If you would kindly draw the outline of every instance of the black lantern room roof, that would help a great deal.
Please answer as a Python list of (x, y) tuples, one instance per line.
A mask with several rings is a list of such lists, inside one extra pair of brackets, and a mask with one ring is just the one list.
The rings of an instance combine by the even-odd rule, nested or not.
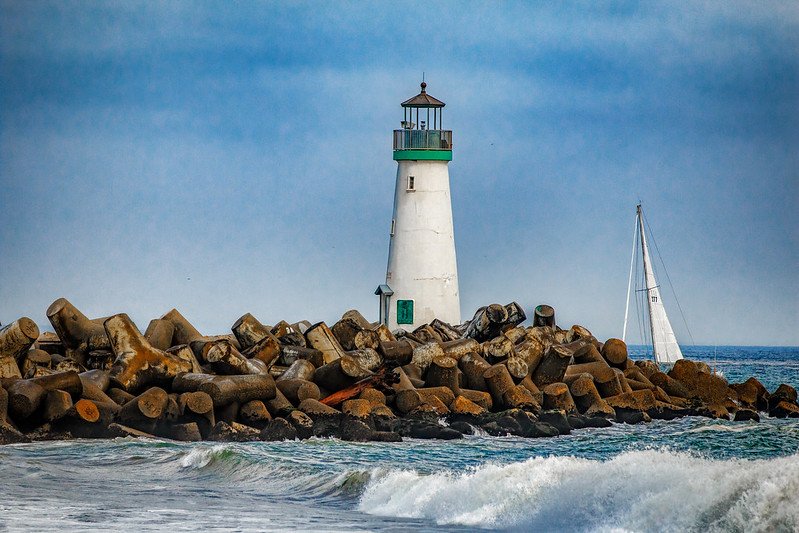
[(417, 95), (401, 103), (401, 107), (420, 108), (444, 108), (445, 103), (426, 93), (426, 82), (421, 82), (421, 92)]

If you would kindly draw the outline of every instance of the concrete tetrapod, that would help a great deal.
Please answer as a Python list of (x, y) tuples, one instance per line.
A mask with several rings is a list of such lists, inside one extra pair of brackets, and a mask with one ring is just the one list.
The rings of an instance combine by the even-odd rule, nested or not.
[(83, 363), (89, 351), (96, 350), (111, 350), (110, 340), (107, 336), (102, 323), (90, 320), (67, 300), (63, 298), (59, 298), (48, 307), (46, 314), (60, 340), (78, 362)]
[(265, 368), (259, 367), (255, 361), (249, 360), (243, 355), (227, 340), (218, 340), (206, 344), (203, 348), (203, 356), (206, 362), (210, 364), (217, 373), (225, 375), (236, 375), (257, 374), (264, 373)]
[(334, 335), (343, 349), (347, 351), (359, 350), (368, 348), (373, 349), (377, 348), (380, 340), (377, 332), (371, 329), (371, 325), (362, 324), (356, 316), (344, 317), (334, 324), (331, 330)]
[(499, 304), (493, 304), (478, 309), (466, 330), (465, 337), (475, 339), (479, 342), (483, 342), (497, 336), (500, 332), (503, 326), (508, 322), (509, 316), (508, 309)]
[(572, 352), (559, 345), (551, 345), (536, 368), (532, 375), (533, 382), (539, 387), (562, 381), (572, 357)]
[(321, 394), (319, 387), (313, 382), (302, 379), (287, 379), (285, 380), (277, 380), (276, 385), (282, 394), (294, 405), (299, 405), (303, 400), (308, 399), (320, 400)]
[(174, 333), (172, 341), (172, 345), (189, 344), (194, 341), (203, 337), (201, 333), (179, 312), (174, 308), (161, 317), (162, 320), (166, 320), (172, 323), (174, 327)]
[(322, 352), (324, 363), (328, 364), (334, 361), (344, 355), (344, 350), (328, 326), (324, 322), (320, 322), (310, 327), (305, 333), (305, 337), (310, 346)]
[(313, 364), (308, 361), (299, 359), (290, 365), (277, 380), (278, 381), (294, 379), (299, 379), (308, 381), (312, 380), (315, 372), (315, 368)]
[(165, 413), (168, 405), (168, 395), (164, 389), (157, 387), (153, 387), (148, 389), (124, 405), (121, 409), (118, 416), (119, 421), (125, 425), (149, 433), (153, 433), (158, 422)]
[(577, 408), (569, 391), (569, 387), (564, 383), (558, 382), (547, 385), (543, 388), (544, 400), (543, 409), (553, 409), (562, 410), (569, 414), (577, 412)]
[(172, 389), (177, 392), (206, 392), (212, 399), (215, 407), (225, 406), (234, 402), (243, 403), (257, 399), (267, 401), (276, 397), (276, 388), (274, 379), (268, 374), (220, 376), (206, 374), (184, 373), (179, 375), (173, 380)]
[(580, 374), (569, 386), (572, 397), (579, 411), (586, 416), (593, 417), (597, 416), (611, 418), (615, 418), (615, 412), (600, 395), (594, 383), (592, 376), (587, 374)]
[(252, 314), (246, 313), (237, 320), (233, 325), (231, 329), (240, 344), (241, 348), (245, 350), (257, 344), (263, 339), (267, 337), (273, 336), (269, 328), (256, 319)]
[(623, 370), (627, 367), (628, 355), (627, 345), (624, 341), (614, 338), (605, 340), (602, 350), (602, 354), (609, 365)]
[(315, 383), (327, 391), (337, 391), (346, 388), (361, 379), (368, 377), (371, 373), (362, 367), (350, 356), (345, 354), (316, 369), (314, 376)]
[(28, 351), (39, 336), (39, 330), (37, 325), (29, 317), (23, 317), (15, 321), (0, 328), (0, 355), (13, 357), (19, 359)]
[(149, 324), (144, 334), (145, 338), (151, 346), (159, 350), (165, 351), (172, 347), (172, 339), (174, 335), (175, 328), (172, 322), (162, 319), (152, 319)]
[(470, 352), (461, 357), (459, 364), (464, 376), (465, 385), (471, 389), (483, 391), (489, 391), (488, 386), (484, 377), (484, 373), (492, 366), (475, 352)]
[(173, 379), (178, 373), (192, 371), (192, 365), (173, 355), (153, 348), (141, 334), (126, 314), (118, 314), (109, 318), (103, 323), (108, 337), (111, 341), (111, 346), (116, 357), (110, 371), (111, 378), (116, 385), (129, 392), (134, 392), (144, 386), (155, 383), (161, 383)]
[(458, 368), (456, 359), (446, 356), (434, 358), (428, 369), (426, 380), (426, 387), (436, 387), (441, 386), (449, 388), (455, 395), (460, 394), (460, 388), (458, 380)]

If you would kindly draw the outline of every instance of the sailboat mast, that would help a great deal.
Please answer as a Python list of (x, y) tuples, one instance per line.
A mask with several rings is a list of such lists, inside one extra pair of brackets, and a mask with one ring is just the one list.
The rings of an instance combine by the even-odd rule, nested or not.
[(658, 359), (656, 349), (653, 313), (651, 297), (651, 291), (656, 286), (654, 282), (654, 276), (651, 272), (651, 268), (643, 223), (642, 209), (639, 203), (636, 208), (637, 212), (637, 221), (638, 221), (642, 251), (646, 293), (646, 297), (653, 353), (653, 358), (657, 363)]
[(625, 309), (622, 341), (626, 342), (626, 333), (628, 322), (629, 308), (630, 296), (632, 284), (633, 269), (636, 250), (636, 242), (638, 227), (637, 214), (634, 227), (630, 267), (626, 300)]

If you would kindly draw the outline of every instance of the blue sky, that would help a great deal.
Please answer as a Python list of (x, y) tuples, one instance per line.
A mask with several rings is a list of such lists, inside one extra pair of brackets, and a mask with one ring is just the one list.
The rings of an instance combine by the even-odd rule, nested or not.
[[(490, 302), (554, 305), (561, 325), (584, 324), (600, 338), (621, 335), (635, 202), (641, 199), (696, 343), (799, 345), (799, 7), (791, 2), (494, 3), (2, 2), (0, 19), (0, 323), (27, 314), (46, 327), (45, 307), (63, 295), (92, 317), (127, 311), (143, 329), (149, 320), (176, 306), (205, 333), (225, 332), (242, 313), (251, 312), (265, 322), (334, 320), (353, 306), (376, 320), (375, 286), (384, 279), (396, 163), (391, 158), (391, 132), (403, 117), (399, 102), (415, 94), (424, 71), (430, 93), (446, 102), (445, 126), (454, 130), (454, 159), (450, 167), (463, 318)], [(663, 294), (680, 342), (691, 342), (669, 290)]]

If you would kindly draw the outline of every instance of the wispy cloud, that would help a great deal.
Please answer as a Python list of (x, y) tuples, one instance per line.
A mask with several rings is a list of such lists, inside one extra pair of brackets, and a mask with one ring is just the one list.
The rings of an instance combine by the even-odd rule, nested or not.
[[(634, 201), (645, 200), (698, 341), (799, 343), (795, 330), (799, 228), (796, 212), (799, 123), (799, 14), (793, 3), (649, 3), (575, 4), (477, 3), (428, 4), (210, 3), (2, 3), (0, 38), (0, 322), (28, 313), (44, 325), (43, 309), (56, 297), (66, 296), (93, 315), (128, 309), (141, 324), (176, 304), (206, 331), (222, 331), (247, 310), (267, 321), (304, 318), (332, 320), (348, 307), (377, 310), (371, 291), (384, 275), (394, 171), (389, 134), (401, 118), (398, 103), (415, 92), (423, 70), (432, 93), (446, 101), (445, 124), (455, 130), (455, 158), (451, 167), (464, 318), (486, 301), (516, 299), (529, 306), (545, 300), (557, 306), (562, 320), (583, 322), (602, 336), (619, 334)], [(756, 300), (764, 309), (757, 328), (739, 329), (741, 311)]]

